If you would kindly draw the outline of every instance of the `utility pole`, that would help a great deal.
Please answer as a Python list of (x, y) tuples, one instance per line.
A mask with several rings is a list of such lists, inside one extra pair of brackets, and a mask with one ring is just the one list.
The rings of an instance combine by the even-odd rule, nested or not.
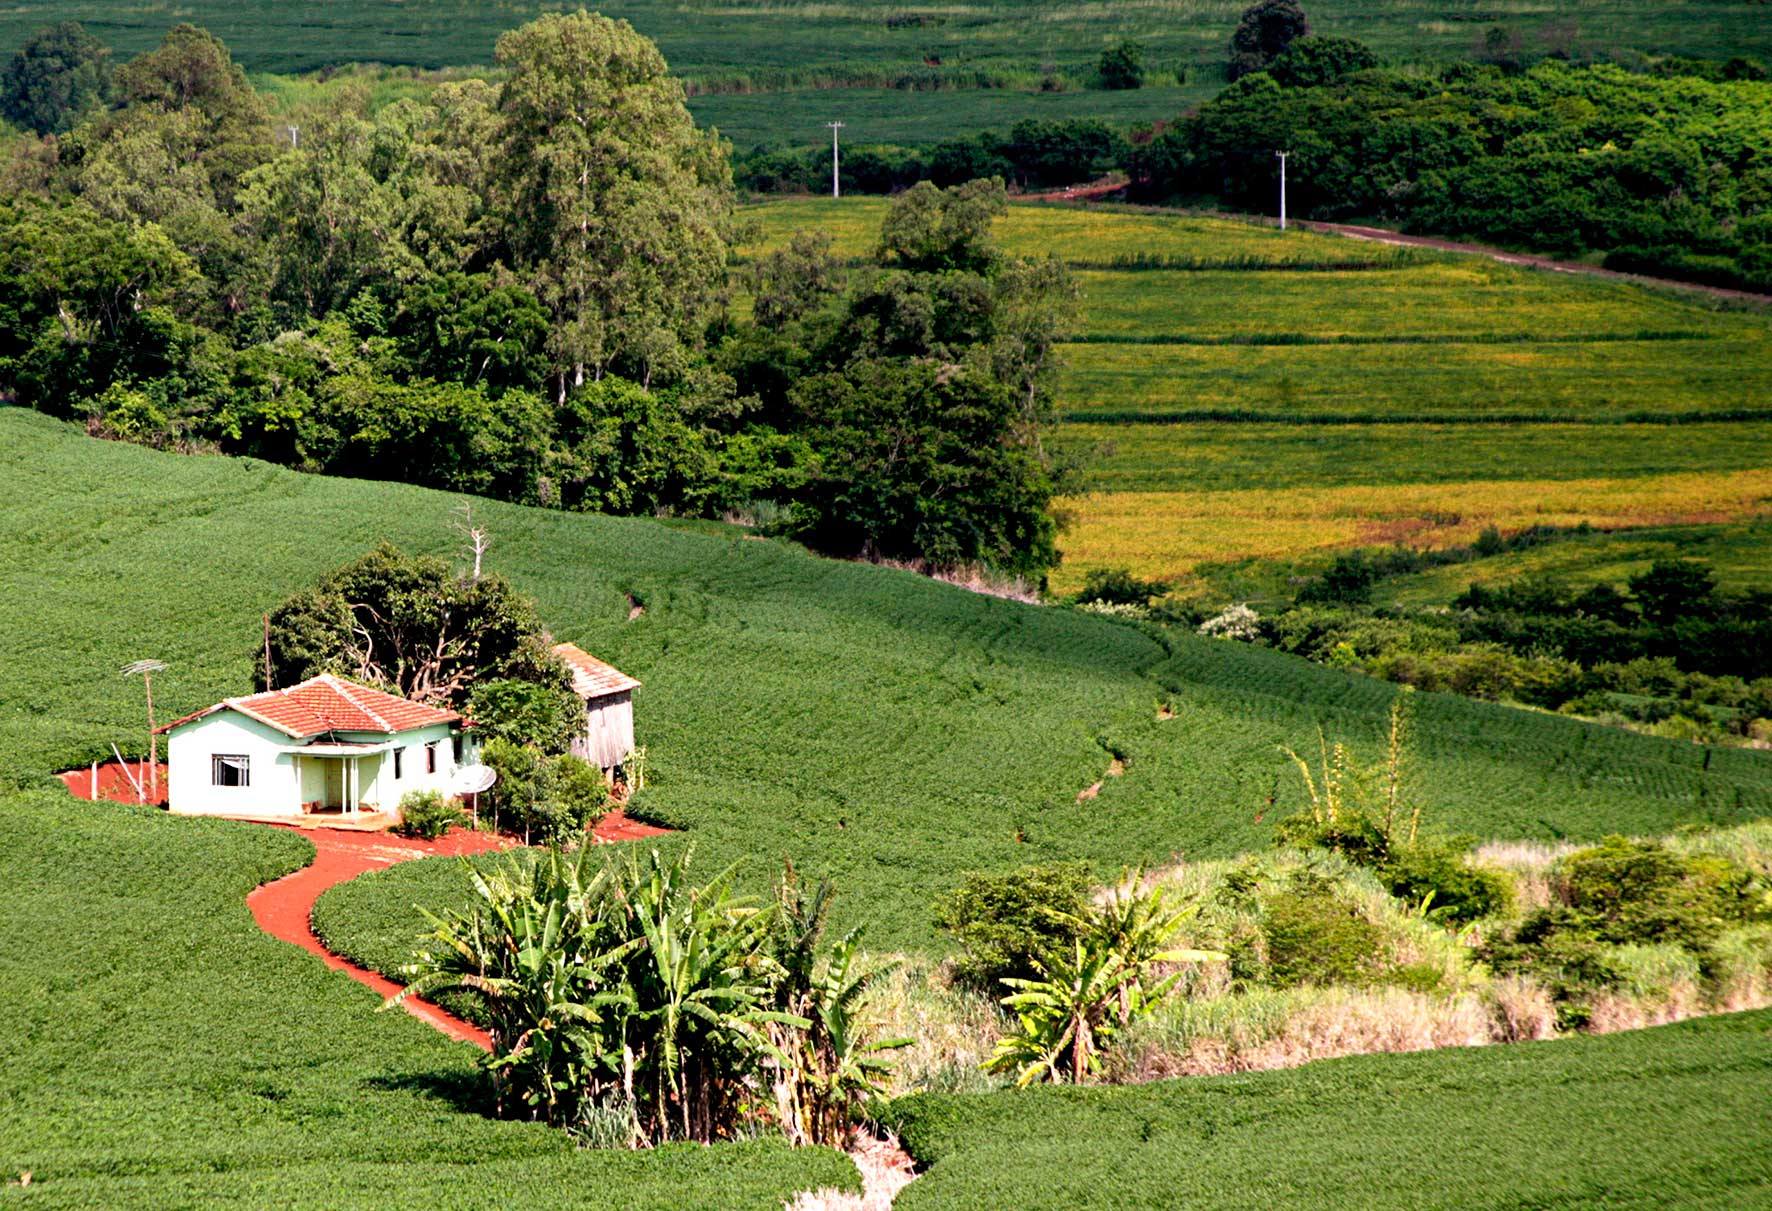
[(1286, 208), (1286, 163), (1289, 152), (1283, 151), (1276, 151), (1275, 153), (1280, 162), (1279, 226), (1280, 230), (1285, 230), (1287, 225)]
[[(166, 670), (166, 664), (156, 659), (144, 659), (125, 665), (119, 672), (125, 676), (143, 676), (147, 702), (148, 730), (150, 742), (150, 776), (152, 788), (152, 802), (157, 805), (159, 784), (158, 776), (157, 735), (154, 729), (154, 720), (151, 678), (153, 672)], [(140, 794), (138, 783), (138, 799)]]
[(296, 124), (288, 124), (286, 128), (290, 134), (292, 149), (299, 149), (299, 133), (300, 127)]
[(840, 198), (838, 133), (844, 125), (840, 120), (826, 124), (833, 132), (832, 140), (832, 198)]

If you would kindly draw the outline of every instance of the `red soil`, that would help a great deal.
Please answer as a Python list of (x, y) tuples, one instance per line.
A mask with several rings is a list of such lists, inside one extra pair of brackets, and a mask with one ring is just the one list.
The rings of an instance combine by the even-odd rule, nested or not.
[[(358, 966), (326, 949), (312, 930), (310, 920), (314, 903), (327, 888), (373, 870), (420, 857), (481, 852), (507, 847), (511, 842), (493, 835), (455, 829), (435, 842), (411, 840), (387, 834), (319, 828), (304, 830), (317, 848), (316, 860), (307, 867), (253, 890), (246, 902), (260, 928), (272, 936), (298, 946), (321, 958), (329, 968), (340, 970), (385, 998), (397, 994), (402, 986), (381, 975)], [(486, 1032), (416, 997), (403, 1002), (408, 1012), (455, 1040), (469, 1042), (489, 1051), (492, 1043)]]
[[(95, 798), (127, 803), (138, 803), (135, 787), (130, 780), (130, 775), (139, 780), (145, 793), (151, 797), (150, 768), (148, 761), (130, 762), (120, 765), (114, 761), (98, 765), (98, 794)], [(92, 789), (92, 772), (90, 768), (65, 771), (57, 776), (76, 798), (91, 801), (95, 799)], [(159, 804), (165, 804), (168, 785), (167, 766), (162, 762), (159, 767)]]
[[(430, 843), (383, 833), (312, 827), (302, 829), (316, 845), (316, 861), (303, 869), (253, 890), (246, 900), (261, 930), (319, 956), (329, 968), (340, 970), (385, 998), (399, 993), (401, 985), (327, 950), (310, 926), (314, 903), (327, 888), (371, 871), (416, 858), (486, 852), (516, 845), (512, 839), (458, 828)], [(490, 1050), (491, 1040), (485, 1031), (415, 996), (402, 1003), (409, 1013), (452, 1038)], [(600, 820), (594, 834), (597, 843), (632, 841), (662, 835), (670, 831), (632, 821), (617, 809)]]

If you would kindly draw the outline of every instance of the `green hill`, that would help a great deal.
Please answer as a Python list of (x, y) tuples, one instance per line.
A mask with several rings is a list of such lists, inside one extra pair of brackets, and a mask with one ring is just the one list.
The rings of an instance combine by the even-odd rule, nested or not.
[[(690, 832), (714, 860), (749, 855), (756, 874), (784, 854), (840, 882), (851, 919), (866, 913), (876, 947), (928, 946), (928, 902), (967, 870), (1078, 856), (1106, 869), (1143, 857), (1228, 854), (1267, 844), (1275, 818), (1300, 806), (1303, 790), (1278, 746), (1315, 747), (1317, 725), (1375, 759), (1393, 687), (1263, 650), (1182, 636), (1171, 650), (1139, 628), (1090, 615), (980, 596), (899, 571), (833, 562), (741, 534), (486, 504), (475, 505), (494, 536), (489, 563), (536, 597), (551, 628), (642, 678), (636, 717), (654, 779), (640, 806)], [(172, 666), (155, 684), (162, 719), (246, 688), (263, 610), (383, 537), (414, 551), (454, 551), (450, 496), (405, 486), (312, 477), (258, 463), (173, 455), (94, 440), (37, 414), (0, 408), (0, 522), (13, 541), (0, 575), (0, 744), (12, 775), (40, 774), (102, 755), (109, 741), (144, 748), (139, 685), (116, 675), (124, 661), (154, 655)], [(1710, 750), (1441, 695), (1419, 696), (1412, 775), (1433, 823), (1486, 836), (1593, 837), (1612, 831), (1660, 833), (1688, 821), (1732, 822), (1772, 814), (1772, 759), (1748, 750)], [(1093, 800), (1077, 801), (1118, 753), (1127, 765)], [(626, 593), (646, 606), (633, 622)]]
[[(868, 916), (876, 946), (927, 944), (926, 903), (965, 868), (1079, 854), (1103, 865), (1177, 849), (1217, 853), (1263, 843), (1273, 814), (1297, 802), (1275, 743), (1309, 741), (1315, 720), (1374, 749), (1389, 688), (1261, 651), (1192, 640), (1169, 652), (1138, 630), (1093, 616), (984, 598), (897, 571), (834, 563), (732, 532), (484, 505), (496, 566), (537, 597), (554, 628), (645, 678), (638, 722), (658, 776), (645, 805), (685, 826), (719, 857), (750, 854), (758, 871), (785, 852), (842, 880), (848, 917)], [(848, 1164), (825, 1150), (790, 1152), (771, 1141), (640, 1153), (577, 1152), (560, 1132), (482, 1117), (469, 1052), (401, 1014), (373, 1016), (374, 995), (256, 930), (242, 900), (249, 888), (308, 860), (306, 841), (274, 830), (73, 801), (57, 789), (0, 794), (0, 1103), (0, 1203), (52, 1208), (273, 1205), (298, 1208), (535, 1206), (779, 1208), (794, 1190), (856, 1183)], [(1513, 1195), (1655, 1206), (1675, 1179), (1721, 1206), (1754, 1194), (1764, 1134), (1743, 1126), (1764, 1094), (1763, 1014), (1630, 1037), (1347, 1064), (1069, 1098), (914, 1099), (897, 1117), (931, 1172), (904, 1206), (1060, 1198), (1065, 1205), (1148, 1205), (1184, 1188), (1213, 1197), (1259, 1173), (1280, 1205), (1350, 1205), (1374, 1165), (1418, 1167), (1434, 1205), (1460, 1205), (1507, 1161)], [(163, 718), (244, 686), (261, 610), (383, 536), (417, 550), (451, 550), (450, 497), (409, 487), (311, 477), (259, 464), (102, 443), (35, 413), (0, 408), (0, 522), (12, 545), (0, 571), (0, 751), (7, 780), (24, 783), (141, 734), (139, 687), (115, 672), (124, 659), (153, 654), (172, 666), (157, 682)], [(1772, 761), (1741, 750), (1712, 751), (1446, 698), (1422, 697), (1417, 772), (1434, 820), (1487, 834), (1582, 835), (1772, 813)], [(448, 894), (453, 866), (412, 862), (404, 903)], [(1084, 805), (1074, 791), (1102, 773), (1109, 745), (1130, 759), (1126, 773)], [(1593, 1159), (1621, 1137), (1655, 1169)], [(1113, 1202), (1130, 1163), (1149, 1198)], [(1446, 1123), (1470, 1146), (1445, 1152)], [(629, 623), (627, 592), (647, 608)]]

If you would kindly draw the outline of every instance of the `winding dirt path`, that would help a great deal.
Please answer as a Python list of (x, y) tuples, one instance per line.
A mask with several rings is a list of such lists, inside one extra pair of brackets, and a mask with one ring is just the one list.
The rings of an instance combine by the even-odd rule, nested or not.
[[(330, 968), (341, 971), (386, 998), (399, 992), (401, 985), (328, 950), (310, 927), (315, 902), (328, 888), (373, 870), (420, 858), (489, 852), (514, 846), (514, 840), (457, 828), (435, 841), (420, 841), (383, 833), (321, 828), (297, 829), (290, 825), (260, 822), (305, 833), (316, 847), (316, 858), (309, 866), (254, 889), (247, 897), (247, 904), (260, 928), (270, 935), (297, 946), (320, 958)], [(420, 998), (409, 998), (403, 1006), (415, 1017), (452, 1038), (490, 1051), (491, 1040), (485, 1031)], [(631, 820), (614, 810), (599, 823), (594, 834), (599, 843), (646, 839), (669, 831)]]
[[(309, 866), (254, 889), (246, 902), (261, 930), (318, 956), (328, 967), (345, 973), (385, 998), (397, 994), (402, 985), (329, 951), (311, 929), (311, 913), (318, 898), (326, 889), (370, 871), (422, 857), (483, 852), (507, 847), (503, 838), (457, 829), (434, 842), (411, 840), (387, 834), (326, 829), (303, 830), (316, 847), (316, 858)], [(403, 1006), (415, 1017), (457, 1041), (468, 1042), (490, 1051), (492, 1042), (485, 1031), (419, 998), (409, 998)]]

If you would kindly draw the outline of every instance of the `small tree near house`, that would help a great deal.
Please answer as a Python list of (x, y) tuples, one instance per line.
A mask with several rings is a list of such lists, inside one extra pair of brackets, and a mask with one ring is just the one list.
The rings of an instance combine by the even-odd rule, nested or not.
[(316, 588), (295, 594), (270, 612), (267, 629), (269, 688), (291, 685), (326, 671), (382, 687), (421, 703), (463, 707), (477, 680), (512, 679), (568, 691), (567, 671), (548, 650), (547, 637), (534, 604), (496, 573), (464, 578), (443, 558), (407, 555), (385, 542), (362, 557), (332, 572)]

